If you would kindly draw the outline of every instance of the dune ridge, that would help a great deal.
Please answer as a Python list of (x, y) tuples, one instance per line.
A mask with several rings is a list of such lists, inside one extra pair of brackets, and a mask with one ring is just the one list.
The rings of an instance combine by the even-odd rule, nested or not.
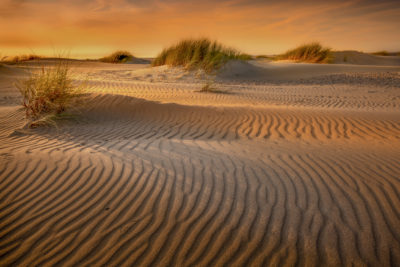
[[(176, 80), (166, 75), (166, 82), (148, 80), (160, 75), (155, 69), (152, 77), (146, 77), (149, 71), (124, 66), (119, 73), (116, 68), (90, 63), (86, 103), (77, 110), (78, 120), (60, 124), (59, 128), (24, 129), (24, 114), (14, 102), (0, 107), (0, 265), (67, 266), (305, 266), (325, 265), (334, 266), (397, 266), (400, 262), (400, 223), (400, 115), (398, 111), (400, 97), (394, 73), (376, 77), (383, 82), (369, 85), (355, 85), (346, 77), (330, 84), (318, 82), (321, 77), (311, 78), (316, 83), (278, 84), (217, 83), (218, 88), (229, 90), (226, 94), (196, 93), (202, 84)], [(10, 95), (9, 88), (0, 93)], [(83, 79), (86, 74), (80, 74), (77, 79)], [(356, 73), (357, 77), (371, 77)], [(2, 88), (8, 88), (8, 79)]]

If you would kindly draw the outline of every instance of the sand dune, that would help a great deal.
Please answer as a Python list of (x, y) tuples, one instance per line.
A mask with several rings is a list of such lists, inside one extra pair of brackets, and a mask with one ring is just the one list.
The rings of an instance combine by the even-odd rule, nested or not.
[(7, 67), (0, 72), (0, 247), (0, 265), (67, 266), (340, 266), (395, 266), (400, 264), (400, 115), (399, 67), (349, 66), (298, 64), (276, 64), (253, 62), (228, 66), (243, 71), (239, 73), (226, 69), (216, 76), (213, 86), (226, 93), (196, 93), (211, 78), (201, 73), (189, 73), (179, 69), (133, 65), (114, 65), (90, 62), (76, 64), (76, 80), (87, 80), (87, 98), (76, 112), (79, 120), (62, 123), (58, 128), (24, 129), (24, 113), (18, 106), (18, 94), (11, 84), (15, 77), (22, 77), (36, 63)]
[(297, 83), (301, 80), (306, 80), (311, 79), (311, 81), (316, 82), (315, 78), (321, 76), (327, 78), (325, 83), (331, 83), (333, 82), (328, 78), (337, 75), (343, 75), (350, 76), (366, 74), (373, 75), (378, 75), (389, 72), (393, 72), (398, 73), (399, 67), (395, 65), (394, 66), (388, 65), (383, 66), (368, 64), (356, 65), (358, 64), (328, 64), (292, 63), (294, 62), (281, 61), (271, 62), (263, 60), (257, 60), (248, 62), (233, 61), (228, 63), (217, 76), (222, 81), (253, 81), (274, 83), (275, 82), (284, 83), (293, 82)]
[(400, 56), (380, 56), (368, 54), (356, 51), (338, 51), (334, 53), (334, 63), (349, 64), (365, 65), (386, 66), (400, 66)]

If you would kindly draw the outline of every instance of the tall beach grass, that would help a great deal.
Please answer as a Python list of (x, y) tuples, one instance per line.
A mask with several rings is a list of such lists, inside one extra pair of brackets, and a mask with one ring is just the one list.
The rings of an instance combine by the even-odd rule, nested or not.
[(185, 39), (170, 47), (163, 50), (152, 62), (152, 66), (159, 66), (163, 65), (180, 66), (190, 69), (200, 68), (208, 72), (211, 72), (220, 68), (227, 62), (234, 59), (239, 60), (248, 60), (252, 58), (248, 55), (240, 52), (234, 49), (225, 46), (215, 41), (212, 41), (206, 38), (200, 39)]
[(298, 62), (321, 63), (330, 63), (332, 60), (332, 53), (330, 48), (323, 47), (319, 42), (315, 42), (308, 44), (302, 45), (294, 49), (290, 50), (283, 54), (279, 55), (274, 59), (279, 60), (293, 60)]

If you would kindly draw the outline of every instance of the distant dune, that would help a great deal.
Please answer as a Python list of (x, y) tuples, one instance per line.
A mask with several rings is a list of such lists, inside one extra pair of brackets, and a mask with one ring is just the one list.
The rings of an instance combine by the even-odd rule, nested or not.
[(333, 53), (334, 55), (334, 63), (339, 64), (347, 64), (368, 65), (391, 66), (400, 66), (400, 56), (381, 56), (364, 53), (356, 51), (338, 51)]
[[(397, 58), (371, 56), (354, 52), (336, 52), (348, 56), (346, 64), (307, 64), (262, 60), (230, 61), (215, 77), (200, 70), (193, 71), (167, 66), (151, 67), (146, 64), (111, 64), (94, 61), (71, 61), (74, 81), (85, 82), (85, 102), (69, 111), (77, 116), (77, 120), (60, 122), (57, 128), (44, 127), (27, 130), (20, 95), (12, 83), (45, 65), (54, 65), (56, 61), (48, 59), (0, 67), (0, 266), (400, 266), (400, 82), (400, 67), (394, 64)], [(217, 91), (202, 93), (197, 92), (207, 83)]]
[[(363, 64), (348, 63), (345, 65), (338, 60), (335, 60), (335, 64), (320, 64), (296, 63), (285, 61), (256, 60), (247, 62), (237, 61), (233, 61), (224, 66), (217, 75), (217, 79), (228, 81), (232, 80), (254, 82), (276, 82), (285, 83), (302, 80), (305, 83), (307, 79), (314, 78), (308, 81), (311, 82), (315, 81), (315, 77), (325, 77), (326, 82), (329, 82), (330, 77), (336, 77), (339, 75), (350, 75), (354, 73), (370, 72), (371, 73), (381, 73), (393, 71), (396, 71), (400, 68), (395, 64), (400, 63), (400, 57), (394, 58), (385, 57), (382, 59), (377, 59), (382, 65), (367, 64), (366, 60), (362, 61)], [(374, 58), (378, 56), (365, 55)]]

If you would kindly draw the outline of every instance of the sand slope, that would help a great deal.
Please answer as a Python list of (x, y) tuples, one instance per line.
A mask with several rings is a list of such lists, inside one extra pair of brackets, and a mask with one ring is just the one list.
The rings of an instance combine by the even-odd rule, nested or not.
[(368, 54), (356, 51), (338, 51), (334, 53), (334, 63), (349, 64), (365, 65), (394, 66), (400, 66), (400, 56), (380, 56)]
[[(284, 61), (271, 62), (263, 60), (248, 61), (250, 62), (233, 61), (229, 62), (217, 75), (218, 79), (225, 82), (238, 81), (245, 82), (280, 83), (297, 83), (311, 82), (319, 84), (322, 82), (332, 84), (332, 79), (339, 75), (344, 76), (357, 76), (361, 77), (367, 73), (369, 78), (377, 75), (381, 75), (388, 72), (398, 72), (399, 67), (395, 65), (393, 66), (389, 63), (383, 66), (370, 64), (363, 62), (365, 64), (345, 64), (341, 63), (335, 64), (321, 64), (299, 63), (295, 63)], [(341, 76), (340, 80), (334, 81), (334, 83), (349, 83), (348, 79), (343, 79)], [(318, 77), (323, 77), (325, 81), (315, 79)], [(400, 56), (397, 61), (400, 66)]]
[[(10, 89), (13, 78), (8, 74), (0, 73), (2, 103), (0, 109), (0, 265), (67, 266), (323, 266), (395, 266), (400, 264), (400, 113), (399, 69), (361, 71), (355, 67), (352, 74), (337, 73), (325, 68), (313, 76), (268, 82), (264, 74), (249, 74), (236, 79), (219, 76), (213, 86), (227, 93), (207, 94), (196, 92), (209, 78), (166, 67), (150, 69), (131, 65), (118, 66), (92, 62), (77, 66), (77, 80), (89, 77), (87, 99), (77, 112), (79, 119), (61, 124), (58, 129), (21, 129), (25, 123), (23, 113), (18, 106), (18, 94)], [(257, 68), (279, 72), (281, 66), (262, 65)]]

